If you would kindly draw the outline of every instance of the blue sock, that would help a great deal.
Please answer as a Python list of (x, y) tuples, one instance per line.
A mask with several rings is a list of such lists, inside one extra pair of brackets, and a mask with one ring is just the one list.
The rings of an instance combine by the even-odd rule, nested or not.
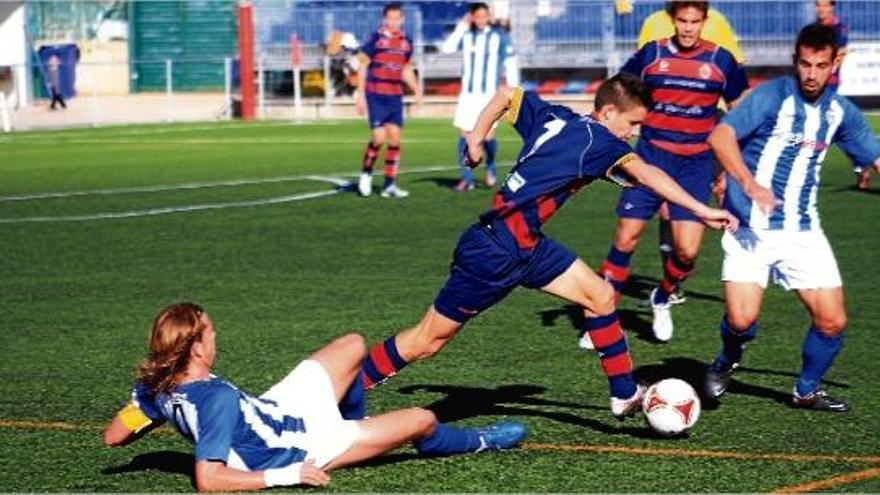
[(494, 139), (488, 140), (484, 143), (484, 147), (486, 152), (486, 165), (488, 172), (490, 172), (494, 175), (496, 175), (496, 165), (495, 160), (498, 148), (498, 143), (497, 139), (492, 138)]
[(364, 391), (363, 377), (362, 373), (357, 373), (355, 380), (341, 400), (338, 406), (343, 419), (350, 420), (358, 420), (363, 419), (366, 415), (366, 397)]
[(719, 370), (728, 370), (735, 364), (740, 362), (743, 354), (745, 344), (754, 339), (758, 330), (758, 325), (755, 321), (747, 330), (739, 331), (735, 330), (728, 322), (726, 313), (722, 318), (720, 324), (720, 333), (723, 346), (721, 351), (714, 361), (712, 368)]
[[(461, 165), (460, 167), (462, 179), (469, 183), (469, 184), (474, 182), (474, 178), (472, 170), (467, 165)], [(458, 149), (458, 158), (460, 159), (463, 155), (467, 147), (466, 141), (464, 137), (459, 137), (457, 149)]]
[(438, 422), (435, 431), (429, 436), (413, 443), (420, 455), (431, 456), (456, 454), (460, 453), (473, 452), (479, 449), (482, 444), (479, 433), (475, 429), (465, 428), (461, 428)]
[(827, 336), (811, 325), (803, 342), (802, 349), (803, 364), (799, 378), (796, 384), (797, 395), (805, 396), (817, 390), (822, 378), (830, 367), (841, 348), (844, 340), (843, 332), (833, 337)]

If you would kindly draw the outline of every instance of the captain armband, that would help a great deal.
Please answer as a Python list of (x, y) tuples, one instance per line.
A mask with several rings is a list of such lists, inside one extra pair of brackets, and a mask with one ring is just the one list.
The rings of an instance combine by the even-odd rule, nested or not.
[(118, 414), (118, 415), (124, 426), (134, 433), (138, 433), (152, 423), (152, 422), (134, 402), (129, 402)]
[(510, 105), (506, 115), (506, 120), (512, 125), (516, 124), (524, 96), (524, 90), (520, 87), (513, 88), (513, 94), (511, 97)]
[(634, 181), (622, 168), (622, 166), (634, 160), (638, 160), (640, 158), (634, 153), (630, 152), (625, 155), (616, 161), (612, 166), (607, 169), (606, 176), (609, 180), (623, 187), (629, 187), (633, 186)]

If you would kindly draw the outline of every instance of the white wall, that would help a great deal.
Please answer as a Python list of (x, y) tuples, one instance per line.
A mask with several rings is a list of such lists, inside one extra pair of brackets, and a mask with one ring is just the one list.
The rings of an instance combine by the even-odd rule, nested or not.
[(0, 66), (13, 66), (14, 68), (16, 90), (13, 92), (11, 104), (13, 108), (28, 103), (29, 94), (28, 87), (29, 75), (27, 69), (28, 55), (25, 31), (26, 23), (24, 1), (0, 1)]

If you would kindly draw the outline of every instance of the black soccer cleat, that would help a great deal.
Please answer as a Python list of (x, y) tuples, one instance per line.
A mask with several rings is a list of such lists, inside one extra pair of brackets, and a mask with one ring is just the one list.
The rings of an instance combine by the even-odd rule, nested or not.
[(727, 390), (734, 372), (739, 363), (734, 363), (729, 369), (725, 370), (710, 366), (707, 371), (704, 380), (704, 396), (711, 399), (718, 400)]
[(842, 413), (848, 412), (851, 408), (846, 402), (836, 399), (823, 390), (817, 390), (801, 398), (794, 390), (791, 403), (792, 407), (796, 408), (821, 411), (837, 412)]

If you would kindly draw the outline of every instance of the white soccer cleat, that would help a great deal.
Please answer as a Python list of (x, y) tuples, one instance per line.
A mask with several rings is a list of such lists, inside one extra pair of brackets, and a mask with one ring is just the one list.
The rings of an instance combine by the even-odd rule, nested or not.
[(596, 349), (589, 335), (589, 332), (584, 332), (578, 342), (578, 347), (587, 350), (591, 350)]
[(371, 174), (367, 173), (362, 173), (359, 180), (358, 185), (358, 192), (361, 196), (366, 197), (370, 196), (372, 192), (372, 178)]
[(381, 191), (380, 196), (384, 198), (405, 198), (409, 196), (409, 192), (403, 189), (399, 188), (396, 184), (392, 184)]
[(674, 329), (673, 321), (671, 315), (671, 303), (667, 302), (663, 304), (656, 304), (654, 301), (658, 288), (655, 288), (651, 293), (650, 299), (653, 313), (653, 321), (652, 328), (655, 338), (661, 342), (668, 342), (672, 337)]
[(643, 399), (645, 392), (645, 387), (641, 385), (637, 385), (637, 389), (633, 396), (627, 399), (622, 399), (611, 396), (610, 405), (612, 413), (615, 417), (621, 420), (634, 415), (641, 409)]

